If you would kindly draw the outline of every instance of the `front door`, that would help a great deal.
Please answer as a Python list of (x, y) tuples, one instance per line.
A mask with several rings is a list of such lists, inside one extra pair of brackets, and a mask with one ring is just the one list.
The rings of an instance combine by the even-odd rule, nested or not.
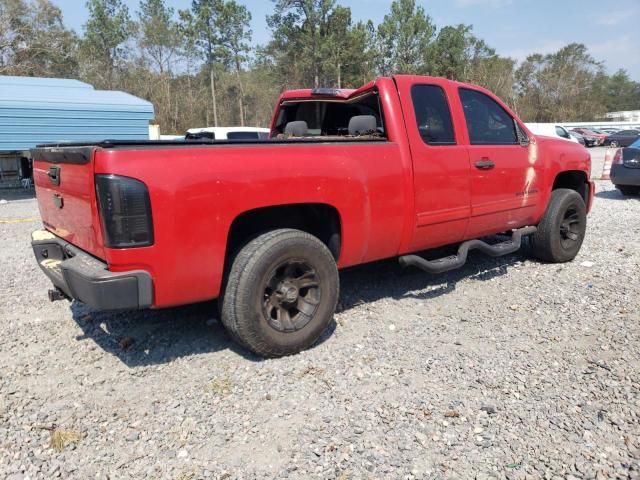
[(541, 164), (536, 155), (536, 146), (526, 141), (526, 135), (515, 119), (493, 98), (481, 91), (468, 88), (460, 88), (459, 93), (464, 113), (469, 139), (468, 151), (471, 169), (471, 216), (466, 238), (475, 238), (532, 224), (537, 204), (540, 198)]

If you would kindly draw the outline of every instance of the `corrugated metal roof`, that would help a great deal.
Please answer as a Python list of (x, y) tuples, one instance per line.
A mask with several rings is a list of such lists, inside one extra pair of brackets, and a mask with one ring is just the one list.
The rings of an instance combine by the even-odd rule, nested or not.
[(108, 139), (135, 140), (148, 139), (148, 123), (154, 116), (153, 104), (124, 92), (95, 90), (91, 85), (77, 80), (27, 77), (0, 76), (0, 151), (23, 150), (30, 148), (40, 143), (70, 141), (96, 141)]

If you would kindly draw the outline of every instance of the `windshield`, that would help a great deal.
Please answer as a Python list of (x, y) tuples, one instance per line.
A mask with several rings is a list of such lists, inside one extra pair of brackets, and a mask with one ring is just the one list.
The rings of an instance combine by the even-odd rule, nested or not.
[(640, 150), (640, 138), (639, 138), (633, 142), (630, 146), (632, 148), (639, 148)]

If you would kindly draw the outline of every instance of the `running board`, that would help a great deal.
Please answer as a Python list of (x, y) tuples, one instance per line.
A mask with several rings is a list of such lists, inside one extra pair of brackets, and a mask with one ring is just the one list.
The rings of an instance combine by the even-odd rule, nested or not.
[(436, 274), (462, 267), (466, 262), (469, 250), (477, 249), (488, 255), (495, 257), (506, 255), (515, 252), (520, 249), (523, 236), (530, 235), (537, 231), (537, 227), (533, 226), (512, 230), (512, 235), (511, 239), (494, 245), (490, 245), (483, 241), (476, 239), (463, 242), (459, 247), (457, 255), (454, 255), (430, 261), (416, 255), (407, 255), (399, 257), (399, 262), (402, 267), (414, 266), (423, 270), (429, 273)]

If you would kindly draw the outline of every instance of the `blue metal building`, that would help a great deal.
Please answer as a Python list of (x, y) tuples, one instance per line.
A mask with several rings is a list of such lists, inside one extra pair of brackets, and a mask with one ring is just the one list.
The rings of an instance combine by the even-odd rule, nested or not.
[(149, 102), (120, 91), (106, 91), (96, 90), (89, 84), (70, 79), (0, 76), (0, 188), (20, 185), (22, 180), (30, 185), (31, 166), (28, 150), (38, 144), (53, 142), (76, 141), (97, 141), (109, 139), (138, 140), (149, 138), (149, 123), (154, 117), (153, 105)]
[(90, 85), (76, 80), (47, 78), (0, 76), (0, 151), (23, 151), (41, 143), (64, 141), (87, 141), (111, 139), (149, 139), (149, 122), (154, 116), (153, 105), (149, 102), (120, 91), (106, 91), (96, 90)]

